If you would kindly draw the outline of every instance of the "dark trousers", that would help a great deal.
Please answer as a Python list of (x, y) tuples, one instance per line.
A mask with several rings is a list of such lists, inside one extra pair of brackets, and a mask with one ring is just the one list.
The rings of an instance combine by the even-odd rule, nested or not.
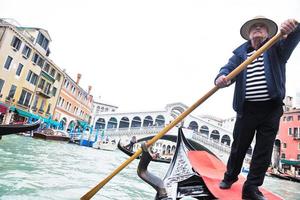
[(224, 176), (224, 180), (231, 181), (236, 180), (241, 170), (246, 153), (255, 135), (256, 138), (256, 142), (251, 161), (250, 168), (245, 185), (248, 186), (261, 186), (264, 180), (265, 174), (270, 163), (272, 154), (273, 146), (279, 126), (280, 118), (282, 116), (283, 112), (282, 104), (277, 102), (269, 101), (263, 102), (245, 102), (244, 106), (243, 115), (237, 118), (233, 133), (234, 140), (232, 144), (230, 156), (227, 165), (227, 170)]

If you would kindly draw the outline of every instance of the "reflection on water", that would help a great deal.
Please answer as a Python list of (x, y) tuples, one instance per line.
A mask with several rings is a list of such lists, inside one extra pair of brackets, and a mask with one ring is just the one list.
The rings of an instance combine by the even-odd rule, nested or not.
[[(129, 157), (118, 151), (103, 151), (60, 142), (39, 140), (15, 135), (5, 136), (0, 142), (0, 200), (47, 200), (51, 199), (55, 200), (62, 199), (70, 200), (78, 199), (107, 176), (123, 162)], [(119, 200), (121, 196), (123, 200), (145, 200), (154, 199), (155, 191), (148, 185), (138, 178), (136, 171), (138, 162), (134, 161), (119, 173), (98, 192), (93, 199), (110, 200)], [(292, 182), (266, 177), (265, 186), (269, 189), (279, 194), (289, 200), (291, 199), (300, 200), (300, 184)], [(159, 163), (151, 163), (149, 167), (151, 171), (155, 172), (158, 176), (162, 177), (167, 169), (167, 164)]]

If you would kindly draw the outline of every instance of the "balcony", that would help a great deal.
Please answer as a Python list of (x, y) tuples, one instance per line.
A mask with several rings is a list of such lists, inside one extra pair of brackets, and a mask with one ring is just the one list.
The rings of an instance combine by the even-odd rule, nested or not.
[(300, 133), (294, 133), (293, 135), (293, 139), (296, 140), (300, 140)]
[(50, 98), (52, 97), (50, 92), (47, 92), (39, 88), (37, 88), (36, 93), (44, 97), (49, 99)]
[(55, 78), (50, 75), (47, 71), (42, 70), (41, 75), (46, 78), (46, 79), (52, 83), (56, 82), (55, 81)]

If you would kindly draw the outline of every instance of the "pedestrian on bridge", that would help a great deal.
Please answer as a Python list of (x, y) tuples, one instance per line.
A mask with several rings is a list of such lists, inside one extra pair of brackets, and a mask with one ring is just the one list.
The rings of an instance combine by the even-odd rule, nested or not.
[(233, 100), (233, 108), (237, 114), (236, 121), (233, 132), (233, 141), (230, 154), (227, 165), (227, 170), (219, 186), (222, 189), (229, 189), (233, 183), (237, 181), (247, 151), (255, 135), (256, 141), (253, 153), (249, 172), (246, 180), (243, 186), (242, 197), (244, 199), (264, 200), (265, 198), (258, 188), (263, 184), (265, 174), (270, 163), (272, 154), (273, 146), (279, 126), (280, 118), (283, 113), (283, 100), (285, 96), (285, 85), (286, 77), (285, 73), (286, 63), (300, 40), (300, 27), (295, 19), (288, 19), (281, 24), (280, 30), (284, 37), (277, 42), (269, 49), (248, 65), (246, 69), (229, 82), (226, 76), (249, 57), (266, 42), (277, 33), (278, 28), (275, 22), (262, 16), (251, 19), (242, 25), (240, 32), (241, 36), (247, 41), (233, 51), (233, 55), (225, 66), (221, 68), (214, 84), (220, 88), (226, 87), (235, 82), (235, 88)]

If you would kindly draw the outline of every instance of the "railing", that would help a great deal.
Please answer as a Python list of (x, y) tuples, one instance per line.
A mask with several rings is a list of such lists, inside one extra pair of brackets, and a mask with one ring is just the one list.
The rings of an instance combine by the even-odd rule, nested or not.
[[(211, 138), (209, 138), (205, 136), (197, 134), (193, 134), (192, 138), (208, 146), (224, 153), (228, 154), (228, 156), (229, 156), (231, 149), (231, 147), (223, 143), (220, 143)], [(251, 155), (247, 154), (246, 154), (245, 158), (245, 162), (248, 163), (249, 163), (251, 159)]]
[[(156, 134), (161, 130), (164, 128), (161, 126), (152, 126), (150, 127), (140, 127), (122, 128), (116, 128), (104, 129), (104, 134), (108, 136), (116, 136), (141, 135), (149, 135)], [(98, 131), (98, 134), (101, 134), (103, 130), (98, 130), (100, 131), (95, 130), (94, 129), (93, 134), (96, 134)]]
[(213, 148), (218, 150), (229, 154), (230, 152), (230, 147), (228, 145), (221, 143), (221, 144), (215, 141), (214, 139), (210, 138), (207, 137), (202, 135), (194, 134), (192, 137), (192, 138), (201, 142), (208, 146), (213, 147)]
[(294, 133), (293, 135), (293, 139), (296, 140), (300, 140), (300, 133)]

